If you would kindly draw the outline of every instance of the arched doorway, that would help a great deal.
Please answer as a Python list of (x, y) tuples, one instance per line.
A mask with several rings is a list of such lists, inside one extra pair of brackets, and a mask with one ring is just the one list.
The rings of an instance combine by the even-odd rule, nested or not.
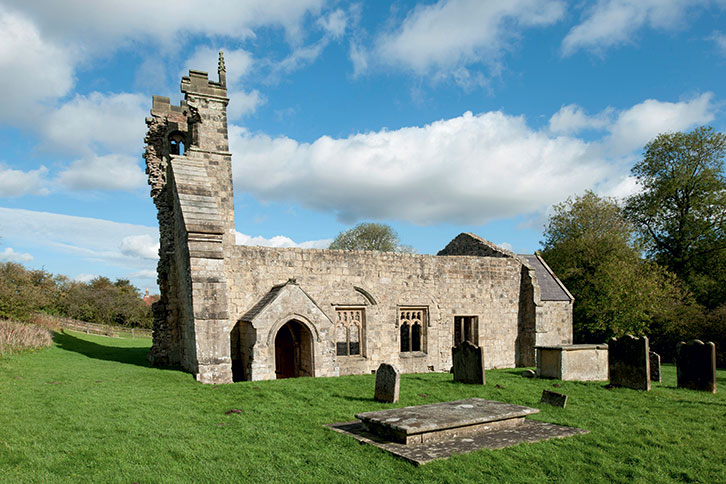
[(278, 330), (275, 340), (275, 365), (276, 379), (306, 376), (313, 376), (313, 339), (311, 334), (307, 327), (298, 321), (294, 320), (290, 320)]

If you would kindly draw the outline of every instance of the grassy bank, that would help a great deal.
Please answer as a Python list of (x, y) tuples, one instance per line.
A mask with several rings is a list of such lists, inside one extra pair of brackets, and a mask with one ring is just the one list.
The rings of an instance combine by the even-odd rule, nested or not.
[(4, 319), (0, 319), (0, 358), (8, 356), (26, 350), (34, 350), (50, 346), (52, 342), (51, 332), (47, 329), (38, 325), (25, 323)]
[[(452, 383), (449, 374), (403, 375), (400, 402), (396, 406), (372, 401), (374, 375), (316, 379), (300, 379), (213, 386), (200, 385), (184, 372), (148, 367), (145, 357), (150, 341), (117, 339), (71, 333), (58, 336), (52, 348), (31, 354), (21, 354), (0, 362), (0, 482), (204, 483), (245, 482), (462, 482), (726, 482), (726, 464), (723, 457), (723, 429), (726, 423), (726, 372), (719, 372), (720, 395), (675, 389), (675, 368), (664, 366), (664, 381), (648, 393), (624, 389), (607, 390), (603, 384), (523, 379), (518, 370), (489, 371), (484, 388)], [(356, 412), (466, 398), (475, 396), (536, 407), (542, 410), (535, 419), (589, 429), (587, 435), (494, 451), (481, 451), (417, 467), (323, 427), (327, 423), (351, 420)], [(570, 398), (566, 410), (538, 404), (541, 391), (556, 383)], [(242, 413), (226, 413), (235, 408)]]

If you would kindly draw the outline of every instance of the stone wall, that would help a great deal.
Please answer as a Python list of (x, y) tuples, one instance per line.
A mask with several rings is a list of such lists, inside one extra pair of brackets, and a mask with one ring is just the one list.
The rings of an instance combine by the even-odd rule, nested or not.
[[(318, 305), (329, 321), (327, 328), (320, 328), (320, 344), (328, 354), (334, 355), (334, 338), (328, 327), (336, 320), (335, 307), (365, 307), (365, 330), (360, 356), (330, 357), (322, 363), (325, 374), (368, 373), (384, 362), (396, 365), (405, 372), (444, 371), (450, 370), (454, 315), (478, 315), (478, 345), (484, 349), (488, 368), (515, 366), (520, 304), (520, 276), (523, 264), (512, 258), (452, 257), (390, 253), (304, 249), (288, 249), (236, 246), (227, 258), (228, 274), (231, 289), (229, 297), (230, 317), (239, 318), (265, 296), (271, 288), (292, 278)], [(424, 351), (410, 354), (400, 352), (398, 309), (403, 306), (424, 307), (428, 309), (428, 320), (425, 328)], [(256, 345), (268, 338), (270, 327), (256, 327)]]

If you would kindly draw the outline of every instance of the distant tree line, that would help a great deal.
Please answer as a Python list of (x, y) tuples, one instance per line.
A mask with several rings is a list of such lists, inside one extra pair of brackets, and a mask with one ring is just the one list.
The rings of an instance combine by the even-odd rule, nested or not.
[(145, 304), (138, 289), (124, 279), (119, 279), (114, 282), (107, 278), (99, 276), (86, 283), (72, 280), (63, 275), (54, 275), (43, 270), (31, 270), (15, 262), (0, 263), (0, 318), (27, 321), (37, 312), (95, 323), (151, 328), (153, 319), (151, 308)]
[(690, 132), (661, 134), (645, 147), (643, 158), (631, 170), (640, 191), (624, 200), (598, 196), (592, 192), (573, 197), (555, 206), (544, 232), (542, 255), (575, 297), (573, 323), (576, 342), (601, 342), (612, 336), (628, 334), (649, 336), (653, 347), (670, 359), (678, 341), (693, 338), (716, 342), (720, 367), (726, 365), (726, 182), (724, 176), (724, 160), (726, 153), (726, 136), (708, 127), (700, 127)]

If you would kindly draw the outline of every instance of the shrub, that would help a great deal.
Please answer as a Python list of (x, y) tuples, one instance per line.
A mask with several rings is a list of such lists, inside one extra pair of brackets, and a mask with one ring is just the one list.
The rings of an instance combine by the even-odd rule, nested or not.
[(27, 349), (38, 349), (52, 345), (52, 337), (51, 332), (47, 329), (36, 325), (17, 322), (10, 320), (0, 320), (0, 355), (9, 354)]

